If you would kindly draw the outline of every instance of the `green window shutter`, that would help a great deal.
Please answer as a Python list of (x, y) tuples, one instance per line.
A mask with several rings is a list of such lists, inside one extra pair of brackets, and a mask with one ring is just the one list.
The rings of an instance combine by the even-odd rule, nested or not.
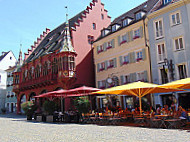
[(122, 76), (124, 75), (120, 76), (121, 84), (119, 85), (123, 85), (124, 83), (124, 76)]
[(97, 72), (99, 72), (100, 66), (99, 62), (97, 65)]
[(105, 70), (107, 70), (108, 62), (109, 61), (105, 61)]
[(133, 31), (130, 31), (130, 38), (131, 40), (129, 41), (133, 41)]
[(132, 53), (130, 53), (128, 54), (129, 58), (129, 63), (132, 63)]
[(98, 51), (99, 46), (97, 46), (97, 54), (99, 54)]
[(115, 40), (113, 38), (111, 42), (112, 48), (116, 47), (115, 46)]
[(117, 67), (117, 61), (115, 57), (114, 60), (114, 68)]
[(144, 81), (147, 82), (148, 82), (148, 74), (146, 69), (144, 72)]
[(141, 25), (140, 30), (140, 36), (142, 39), (144, 34), (143, 33), (143, 27)]
[(129, 41), (128, 31), (126, 34), (126, 39), (128, 43)]
[(123, 56), (121, 56), (119, 57), (120, 61), (120, 66), (124, 65), (123, 64)]
[(142, 50), (142, 56), (143, 60), (146, 60), (146, 51), (144, 47)]
[(120, 46), (120, 41), (121, 43), (120, 37), (119, 35), (118, 38), (118, 46)]
[(107, 43), (104, 43), (103, 46), (104, 51), (108, 50), (106, 48)]

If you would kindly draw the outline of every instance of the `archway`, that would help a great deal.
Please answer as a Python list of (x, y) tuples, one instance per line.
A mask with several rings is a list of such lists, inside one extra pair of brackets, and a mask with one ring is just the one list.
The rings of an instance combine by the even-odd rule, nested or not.
[(20, 98), (20, 102), (18, 106), (19, 108), (20, 106), (20, 111), (23, 115), (24, 111), (21, 107), (22, 103), (26, 102), (26, 95), (24, 94), (22, 94)]
[(28, 101), (35, 101), (34, 95), (35, 96), (37, 95), (35, 94), (37, 93), (34, 92), (30, 93), (30, 94), (28, 98)]

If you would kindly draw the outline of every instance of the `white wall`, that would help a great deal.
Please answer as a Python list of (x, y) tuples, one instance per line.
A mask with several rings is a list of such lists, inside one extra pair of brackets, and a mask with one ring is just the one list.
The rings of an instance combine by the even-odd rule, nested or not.
[(1, 61), (0, 64), (0, 68), (1, 70), (5, 70), (9, 68), (9, 66), (15, 66), (16, 60), (16, 59), (13, 53), (12, 52), (11, 50)]
[(6, 89), (6, 84), (7, 76), (7, 72), (0, 69), (0, 74), (1, 78), (0, 83), (0, 89)]

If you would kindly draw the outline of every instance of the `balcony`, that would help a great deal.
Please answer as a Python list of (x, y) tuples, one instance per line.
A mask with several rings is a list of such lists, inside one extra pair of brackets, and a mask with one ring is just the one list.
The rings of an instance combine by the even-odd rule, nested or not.
[(54, 84), (56, 82), (57, 78), (57, 74), (53, 74), (53, 75), (42, 76), (38, 78), (30, 80), (24, 81), (26, 82), (21, 82), (19, 85), (19, 89), (35, 88), (42, 87), (40, 86), (45, 86), (50, 84)]

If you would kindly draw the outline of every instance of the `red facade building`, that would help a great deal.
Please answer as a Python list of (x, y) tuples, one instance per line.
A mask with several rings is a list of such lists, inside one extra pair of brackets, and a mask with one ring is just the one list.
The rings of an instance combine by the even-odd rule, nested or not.
[[(25, 55), (25, 58), (22, 66), (18, 67), (17, 72), (14, 73), (14, 91), (17, 95), (17, 113), (20, 113), (21, 110), (20, 105), (23, 101), (31, 100), (32, 97), (43, 93), (61, 89), (68, 89), (78, 87), (83, 85), (95, 87), (94, 67), (93, 60), (92, 42), (100, 35), (101, 29), (108, 26), (111, 22), (111, 18), (107, 14), (107, 10), (104, 9), (104, 4), (102, 4), (100, 0), (93, 0), (87, 8), (72, 18), (68, 20), (68, 22), (62, 24), (51, 32), (48, 28), (43, 33), (31, 47)], [(68, 110), (70, 106), (70, 101), (68, 98), (65, 102), (65, 110)]]

